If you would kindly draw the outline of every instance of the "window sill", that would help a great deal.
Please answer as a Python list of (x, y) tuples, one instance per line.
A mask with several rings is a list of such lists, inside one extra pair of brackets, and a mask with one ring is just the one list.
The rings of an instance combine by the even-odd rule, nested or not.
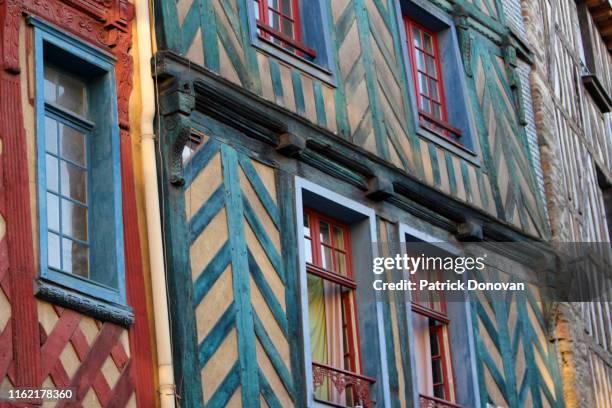
[(329, 70), (297, 55), (288, 50), (285, 49), (258, 35), (257, 35), (253, 41), (253, 46), (259, 50), (270, 56), (274, 57), (311, 76), (324, 82), (332, 87), (336, 87), (333, 76), (333, 73)]
[(42, 278), (36, 279), (35, 295), (39, 298), (60, 306), (72, 309), (97, 319), (114, 323), (129, 329), (134, 321), (134, 315), (131, 308), (126, 306), (108, 302), (72, 289), (67, 288), (55, 282)]
[(443, 135), (435, 132), (429, 128), (418, 123), (417, 131), (417, 135), (432, 142), (437, 145), (480, 168), (481, 164), (478, 153)]

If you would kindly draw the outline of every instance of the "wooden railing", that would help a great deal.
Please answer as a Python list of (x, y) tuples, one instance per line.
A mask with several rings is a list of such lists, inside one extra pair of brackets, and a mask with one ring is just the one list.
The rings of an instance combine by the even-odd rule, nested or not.
[(266, 34), (259, 34), (264, 39), (269, 40), (268, 36), (274, 37), (282, 42), (288, 46), (297, 50), (301, 57), (305, 55), (311, 58), (316, 58), (316, 51), (313, 49), (308, 47), (289, 36), (274, 28), (260, 21), (257, 21), (257, 28)]
[(463, 408), (462, 406), (436, 397), (423, 395), (421, 394), (419, 398), (419, 404), (420, 408)]
[[(345, 392), (352, 393), (353, 407), (372, 408), (374, 404), (370, 396), (370, 386), (375, 383), (376, 379), (345, 370), (336, 368), (322, 363), (313, 362), (313, 383), (315, 392), (329, 380), (339, 395)], [(333, 401), (329, 401), (334, 405), (340, 407), (345, 406)]]
[(441, 136), (447, 137), (450, 140), (456, 143), (460, 140), (462, 134), (460, 130), (437, 118), (421, 110), (419, 110), (420, 121), (422, 125), (431, 131)]

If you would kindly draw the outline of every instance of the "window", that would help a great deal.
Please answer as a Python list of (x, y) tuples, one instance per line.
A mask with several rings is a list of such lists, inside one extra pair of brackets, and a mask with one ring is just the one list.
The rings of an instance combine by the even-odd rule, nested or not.
[(260, 37), (273, 43), (301, 57), (313, 59), (316, 57), (316, 51), (306, 46), (302, 42), (300, 11), (298, 0), (254, 0), (255, 15), (257, 23), (257, 32)]
[[(452, 379), (452, 373), (449, 338), (449, 321), (446, 311), (446, 303), (442, 292), (428, 291), (414, 293), (412, 305), (414, 328), (414, 338), (416, 354), (416, 366), (421, 406), (427, 406), (432, 402), (451, 402), (455, 399)], [(430, 281), (443, 281), (442, 273), (437, 271), (422, 271), (414, 275), (422, 279), (423, 274), (428, 273), (426, 279)], [(455, 406), (446, 404), (440, 406)]]
[[(54, 300), (58, 300), (57, 293), (65, 293), (63, 303), (68, 306), (75, 302), (99, 311), (105, 305), (90, 306), (95, 302), (102, 302), (113, 306), (116, 315), (116, 306), (125, 304), (119, 139), (113, 59), (105, 54), (60, 33), (39, 20), (31, 19), (35, 29), (36, 55), (36, 86), (39, 226), (40, 240), (40, 286), (44, 288), (53, 286)], [(77, 302), (75, 292), (81, 297)], [(50, 292), (43, 290), (38, 295)]]
[(417, 97), (417, 105), (419, 113), (419, 119), (424, 126), (434, 131), (452, 139), (458, 140), (461, 135), (461, 131), (452, 127), (448, 123), (448, 116), (445, 97), (444, 84), (440, 60), (440, 54), (437, 33), (428, 29), (405, 16), (404, 21), (408, 48), (412, 70), (412, 76)]
[(310, 210), (305, 210), (303, 233), (307, 266), (308, 298), (310, 335), (315, 389), (315, 399), (345, 406), (369, 405), (368, 388), (372, 380), (358, 374), (361, 370), (361, 364), (355, 296), (357, 286), (353, 278), (349, 230), (347, 226), (333, 219)]

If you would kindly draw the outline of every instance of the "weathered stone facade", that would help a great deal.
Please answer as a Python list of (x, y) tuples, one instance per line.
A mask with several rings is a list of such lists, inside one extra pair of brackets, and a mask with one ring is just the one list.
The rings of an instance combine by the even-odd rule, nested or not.
[[(535, 122), (538, 134), (544, 180), (544, 187), (553, 240), (557, 242), (609, 242), (609, 231), (605, 220), (607, 207), (603, 187), (611, 182), (612, 116), (599, 106), (583, 81), (588, 74), (594, 74), (601, 83), (601, 91), (609, 96), (612, 89), (609, 78), (612, 59), (587, 6), (572, 0), (554, 1), (522, 1), (526, 40), (532, 48), (535, 58), (530, 80), (533, 96)], [(610, 376), (612, 365), (609, 304), (587, 303), (567, 303), (559, 306), (556, 327), (550, 338), (559, 345), (566, 405), (572, 407), (608, 407), (610, 403)]]

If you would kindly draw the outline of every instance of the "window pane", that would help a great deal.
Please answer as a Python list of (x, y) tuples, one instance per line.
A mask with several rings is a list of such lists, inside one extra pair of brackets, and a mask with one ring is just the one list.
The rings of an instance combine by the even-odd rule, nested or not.
[(310, 218), (308, 214), (304, 213), (303, 217), (304, 229), (304, 235), (310, 237), (311, 237), (310, 222)]
[(442, 369), (442, 363), (441, 359), (436, 359), (432, 360), (432, 375), (433, 383), (436, 384), (441, 383), (443, 382)]
[(60, 247), (60, 239), (58, 235), (49, 232), (47, 235), (48, 265), (54, 268), (59, 269), (61, 268), (60, 261), (60, 256), (61, 252)]
[(332, 250), (329, 248), (322, 245), (321, 246), (321, 260), (322, 264), (321, 267), (328, 270), (333, 270), (332, 255)]
[(438, 398), (443, 399), (445, 400), (446, 398), (444, 390), (444, 385), (439, 385), (434, 387), (434, 396)]
[(426, 55), (427, 69), (427, 73), (432, 76), (437, 78), (437, 73), (435, 61), (431, 56)]
[(44, 70), (44, 96), (46, 101), (51, 102), (55, 102), (57, 93), (56, 84), (58, 82), (57, 75), (56, 71), (50, 67), (45, 65)]
[(86, 278), (89, 277), (89, 258), (87, 246), (65, 238), (62, 241), (62, 254), (63, 270)]
[(61, 192), (63, 195), (83, 203), (87, 203), (87, 173), (85, 170), (61, 160)]
[(289, 21), (291, 20), (285, 19), (283, 17), (283, 27), (282, 32), (286, 35), (292, 38), (294, 38), (294, 29), (293, 22)]
[(59, 197), (54, 194), (47, 193), (47, 199), (46, 203), (47, 207), (47, 228), (57, 231), (60, 231), (59, 210)]
[(292, 17), (293, 15), (291, 7), (292, 0), (281, 0), (282, 6), (281, 12), (285, 15), (288, 16)]
[(45, 170), (46, 176), (47, 189), (52, 191), (59, 192), (58, 175), (58, 160), (54, 157), (48, 154), (46, 156), (46, 166)]
[(438, 87), (438, 82), (432, 79), (429, 80), (429, 81), (432, 99), (436, 101), (438, 101), (440, 100), (439, 96)]
[(420, 51), (416, 50), (415, 49), (416, 61), (417, 65), (417, 69), (422, 71), (426, 71), (425, 63), (425, 59), (424, 58), (425, 54)]
[(429, 95), (428, 85), (428, 81), (427, 77), (423, 74), (419, 73), (418, 75), (419, 81), (419, 87), (420, 93), (421, 93), (427, 96)]
[(275, 12), (270, 9), (268, 11), (269, 18), (269, 22), (268, 20), (269, 25), (275, 29), (280, 31), (281, 27), (280, 26), (280, 16)]
[(338, 249), (345, 250), (346, 250), (344, 240), (344, 230), (341, 228), (337, 226), (333, 226), (334, 235), (333, 240), (334, 238), (334, 247)]
[(336, 251), (334, 251), (336, 259), (337, 270), (336, 272), (343, 275), (348, 275), (348, 269), (347, 265), (346, 254)]
[(86, 157), (86, 135), (68, 126), (60, 124), (59, 129), (60, 134), (61, 156), (80, 165), (85, 166), (87, 162)]
[[(54, 82), (56, 92), (55, 99), (50, 101), (59, 105), (66, 109), (81, 115), (86, 116), (87, 112), (86, 91), (86, 86), (84, 82), (72, 75), (67, 74), (57, 70), (52, 69), (50, 70), (55, 71), (55, 75), (49, 77), (49, 80)], [(45, 66), (45, 73), (49, 67)]]
[(320, 235), (320, 242), (326, 244), (331, 245), (330, 234), (329, 229), (329, 225), (328, 223), (324, 221), (320, 221), (319, 223)]
[(422, 96), (421, 97), (421, 109), (427, 113), (431, 113), (430, 104), (429, 100), (426, 98)]
[(419, 48), (422, 48), (421, 31), (415, 27), (413, 29), (413, 37), (414, 45)]
[(278, 10), (278, 0), (267, 0), (268, 7), (270, 7)]
[(259, 0), (254, 0), (254, 9), (256, 21), (260, 19), (260, 5)]
[(442, 118), (441, 108), (439, 104), (431, 102), (433, 103), (431, 103), (432, 111), (433, 112), (431, 112), (433, 116), (439, 119), (443, 119)]
[(45, 133), (46, 147), (46, 151), (57, 154), (57, 122), (49, 117), (45, 117)]
[(84, 241), (87, 241), (88, 237), (87, 222), (87, 210), (86, 208), (72, 203), (66, 200), (62, 200), (62, 211), (61, 215), (62, 219), (62, 234)]
[(429, 53), (433, 54), (433, 40), (432, 36), (427, 33), (424, 32), (424, 49)]
[(313, 263), (312, 248), (312, 244), (310, 239), (305, 238), (304, 241), (305, 249), (304, 247), (305, 254), (305, 258), (307, 263)]
[(439, 349), (439, 344), (437, 332), (432, 328), (430, 332), (430, 345), (431, 355), (433, 356), (437, 356), (440, 354)]

